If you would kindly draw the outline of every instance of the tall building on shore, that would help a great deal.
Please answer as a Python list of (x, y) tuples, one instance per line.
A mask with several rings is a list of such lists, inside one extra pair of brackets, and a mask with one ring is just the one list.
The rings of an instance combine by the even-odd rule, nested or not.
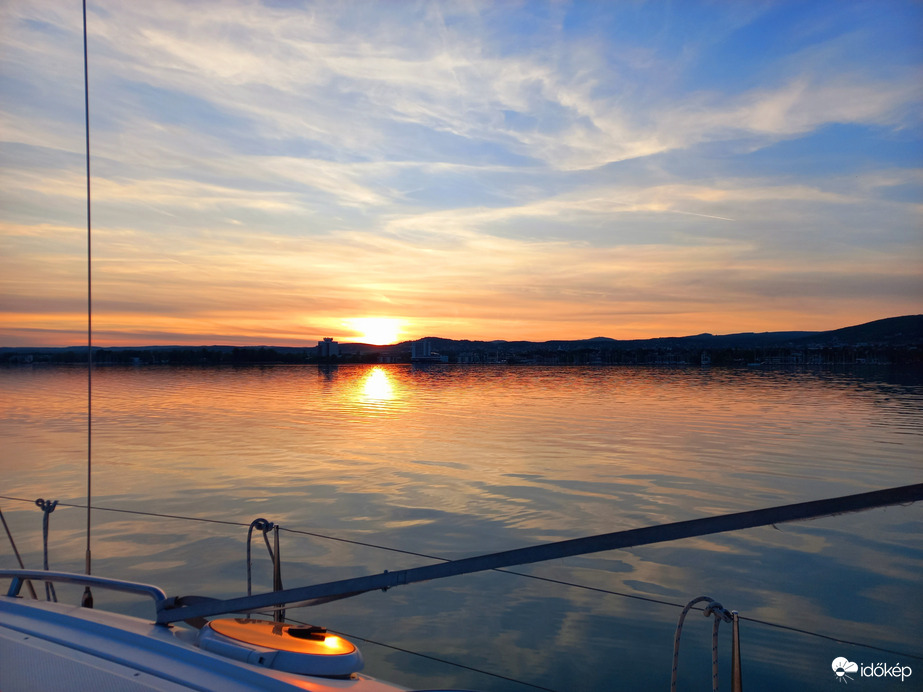
[(411, 346), (411, 361), (415, 363), (448, 363), (448, 356), (444, 356), (432, 350), (430, 340), (425, 338), (421, 340), (413, 342)]
[(338, 342), (331, 337), (326, 337), (321, 341), (319, 341), (316, 348), (318, 357), (328, 359), (337, 358), (339, 355), (339, 347)]

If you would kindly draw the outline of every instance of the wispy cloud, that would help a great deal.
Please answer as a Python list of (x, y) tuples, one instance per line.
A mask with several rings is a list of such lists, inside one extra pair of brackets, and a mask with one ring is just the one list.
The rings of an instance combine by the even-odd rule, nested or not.
[[(475, 337), (634, 336), (703, 331), (830, 327), (920, 309), (921, 212), (921, 57), (910, 27), (922, 12), (916, 4), (894, 1), (883, 14), (848, 2), (837, 16), (823, 17), (807, 8), (622, 5), (450, 3), (317, 3), (271, 6), (242, 1), (217, 3), (90, 3), (91, 110), (100, 328), (114, 335), (226, 335), (228, 340), (291, 341), (341, 333), (345, 319), (378, 314), (402, 319), (420, 333)], [(79, 14), (55, 3), (10, 2), (1, 7), (0, 97), (4, 327), (9, 334), (66, 332), (79, 327), (83, 177), (82, 49)]]

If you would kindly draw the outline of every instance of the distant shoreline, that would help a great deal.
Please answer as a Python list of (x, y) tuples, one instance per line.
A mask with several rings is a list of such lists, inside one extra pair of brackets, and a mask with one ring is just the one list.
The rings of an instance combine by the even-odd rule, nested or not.
[[(923, 362), (923, 314), (885, 319), (827, 332), (775, 332), (722, 335), (702, 334), (691, 336), (622, 341), (603, 337), (579, 340), (527, 341), (473, 341), (431, 337), (389, 345), (339, 343), (336, 355), (322, 357), (315, 346), (291, 347), (253, 346), (199, 346), (93, 347), (94, 363), (101, 365), (239, 365), (371, 363), (410, 363), (414, 345), (423, 342), (447, 364), (569, 365), (704, 365), (729, 366), (907, 365)], [(0, 347), (0, 365), (86, 363), (86, 345), (70, 347)]]

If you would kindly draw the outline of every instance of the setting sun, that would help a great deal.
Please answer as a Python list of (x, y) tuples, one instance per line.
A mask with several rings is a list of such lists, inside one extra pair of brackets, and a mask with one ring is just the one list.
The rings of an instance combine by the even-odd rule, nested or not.
[(379, 345), (384, 345), (396, 343), (401, 333), (402, 322), (398, 319), (381, 317), (355, 318), (346, 320), (347, 326), (356, 332), (358, 340), (364, 343)]

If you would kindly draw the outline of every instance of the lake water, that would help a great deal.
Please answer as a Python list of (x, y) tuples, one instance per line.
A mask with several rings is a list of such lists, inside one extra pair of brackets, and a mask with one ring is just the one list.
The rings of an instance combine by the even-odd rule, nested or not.
[[(93, 493), (95, 506), (247, 523), (260, 515), (285, 527), (449, 559), (575, 537), (923, 482), (923, 382), (887, 372), (848, 373), (705, 369), (384, 366), (227, 368), (98, 368), (94, 374)], [(923, 657), (923, 512), (919, 504), (565, 559), (515, 569), (529, 574), (594, 587), (596, 591), (495, 572), (412, 585), (288, 613), (331, 629), (479, 668), (556, 691), (668, 688), (677, 606), (613, 595), (609, 591), (680, 604), (708, 594), (741, 615)], [(0, 369), (0, 495), (31, 500), (40, 497), (78, 504), (86, 500), (86, 373), (77, 368)], [(97, 511), (93, 520), (94, 573), (158, 584), (170, 593), (231, 597), (246, 592), (245, 527)], [(923, 689), (923, 661), (745, 621), (741, 629), (746, 690), (829, 689), (838, 682), (829, 664), (839, 655), (856, 662), (911, 665), (912, 680), (855, 680), (869, 690)], [(286, 531), (281, 534), (286, 587), (433, 563), (428, 559)], [(367, 674), (415, 687), (455, 686), (490, 691), (529, 690), (525, 686), (361, 641)], [(53, 569), (83, 571), (85, 511), (61, 506), (51, 516), (50, 558)], [(679, 678), (683, 689), (709, 689), (711, 622), (692, 612), (684, 629)], [(25, 502), (2, 498), (0, 504), (28, 567), (41, 567), (41, 511)], [(270, 568), (261, 541), (254, 541), (256, 589), (271, 588)], [(730, 628), (724, 625), (720, 645), (724, 688), (729, 686)], [(2, 565), (15, 566), (9, 543), (0, 535)], [(120, 609), (143, 608), (97, 593)]]

